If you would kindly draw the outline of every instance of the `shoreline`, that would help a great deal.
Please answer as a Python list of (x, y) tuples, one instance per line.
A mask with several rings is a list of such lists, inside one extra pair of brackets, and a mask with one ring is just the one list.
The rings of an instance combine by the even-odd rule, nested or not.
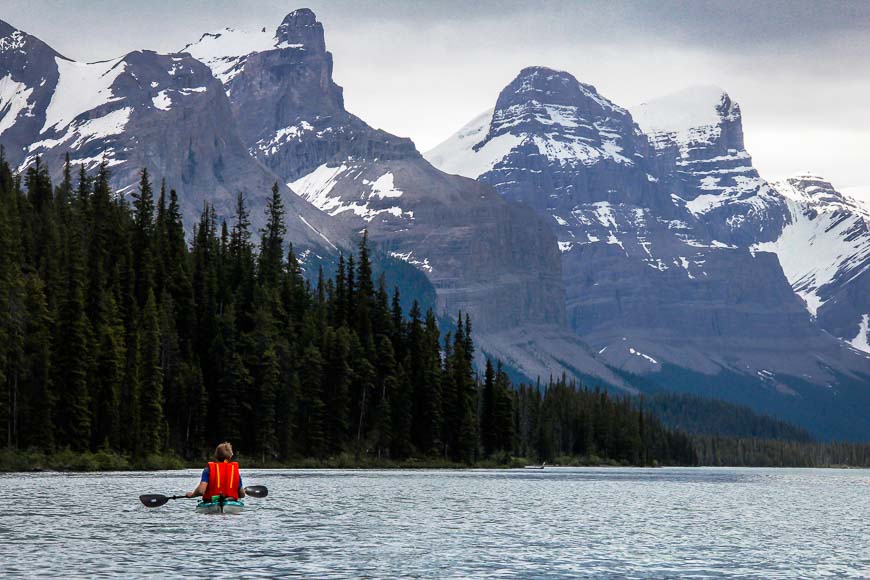
[[(172, 455), (152, 455), (140, 458), (133, 458), (108, 451), (88, 452), (74, 452), (66, 450), (46, 454), (40, 451), (12, 450), (0, 450), (0, 473), (81, 472), (116, 472), (127, 471), (138, 472), (185, 469), (199, 469), (210, 460), (205, 457), (194, 460), (189, 460)], [(264, 461), (242, 456), (237, 458), (245, 469), (357, 469), (361, 470), (466, 469), (523, 469), (527, 466), (536, 466), (541, 464), (528, 458), (512, 457), (509, 461), (483, 460), (470, 465), (441, 459), (415, 458), (397, 461), (387, 459), (367, 458), (355, 459), (352, 454), (343, 454), (338, 456), (325, 459), (301, 458), (289, 461)], [(548, 463), (547, 467), (659, 467), (659, 464), (645, 465), (594, 458), (572, 458), (571, 462), (563, 458), (561, 462)]]
[[(145, 472), (190, 469), (200, 469), (209, 459), (188, 460), (171, 455), (153, 455), (136, 459), (105, 451), (77, 453), (67, 450), (47, 454), (37, 451), (16, 450), (0, 449), (0, 474), (25, 473)], [(513, 457), (507, 461), (483, 460), (471, 465), (436, 459), (413, 458), (400, 461), (373, 458), (357, 460), (350, 454), (345, 454), (326, 459), (301, 459), (283, 462), (261, 461), (243, 456), (238, 459), (245, 469), (404, 470), (470, 470), (481, 469), (502, 470), (509, 469), (520, 470), (541, 464), (527, 458)], [(603, 460), (597, 457), (561, 457), (547, 463), (547, 468), (560, 467), (584, 467), (643, 468), (688, 467), (819, 469), (867, 469), (867, 467), (847, 465), (800, 466), (796, 465), (694, 465), (638, 464), (622, 461)]]

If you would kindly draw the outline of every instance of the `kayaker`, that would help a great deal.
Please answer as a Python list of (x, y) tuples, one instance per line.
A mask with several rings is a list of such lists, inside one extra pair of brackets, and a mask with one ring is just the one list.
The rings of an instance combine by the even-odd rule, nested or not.
[(245, 491), (237, 462), (231, 462), (233, 455), (232, 443), (224, 442), (217, 446), (214, 456), (216, 461), (210, 463), (203, 469), (200, 482), (194, 490), (186, 494), (187, 497), (194, 497), (203, 496), (207, 501), (216, 496), (222, 496), (227, 499), (239, 499), (245, 497)]

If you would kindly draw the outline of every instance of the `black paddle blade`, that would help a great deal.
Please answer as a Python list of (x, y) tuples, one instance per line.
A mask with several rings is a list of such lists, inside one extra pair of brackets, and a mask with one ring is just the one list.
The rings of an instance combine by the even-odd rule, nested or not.
[(170, 498), (166, 496), (158, 494), (146, 494), (139, 497), (140, 500), (144, 506), (151, 508), (162, 506), (168, 502)]
[(268, 494), (268, 489), (264, 486), (247, 486), (245, 490), (246, 495), (257, 498), (265, 498)]

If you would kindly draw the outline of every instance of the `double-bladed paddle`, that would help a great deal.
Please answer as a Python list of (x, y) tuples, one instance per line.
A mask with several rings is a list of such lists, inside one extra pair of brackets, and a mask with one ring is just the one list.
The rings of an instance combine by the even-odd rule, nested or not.
[[(159, 494), (146, 494), (139, 497), (143, 505), (150, 508), (159, 507), (165, 504), (170, 500), (181, 499), (189, 499), (186, 495), (174, 496), (167, 496)], [(268, 489), (264, 486), (247, 486), (245, 490), (246, 495), (255, 498), (263, 498), (268, 496)]]

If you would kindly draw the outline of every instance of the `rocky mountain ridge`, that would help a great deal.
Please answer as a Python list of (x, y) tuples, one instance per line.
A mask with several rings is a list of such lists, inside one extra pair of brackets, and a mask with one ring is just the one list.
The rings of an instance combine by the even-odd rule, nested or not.
[[(250, 156), (239, 135), (228, 100), (208, 67), (187, 54), (159, 54), (152, 51), (136, 51), (109, 61), (82, 63), (63, 57), (39, 39), (0, 22), (0, 71), (5, 89), (0, 97), (0, 136), (9, 162), (21, 172), (39, 155), (57, 175), (61, 171), (65, 154), (70, 153), (71, 161), (93, 171), (103, 161), (110, 167), (113, 183), (120, 192), (129, 192), (137, 185), (141, 168), (148, 168), (151, 175), (165, 178), (170, 187), (177, 189), (186, 224), (195, 224), (206, 200), (213, 205), (221, 218), (232, 219), (236, 193), (245, 192), (255, 229), (263, 223), (263, 209), (273, 183), (281, 180)], [(289, 211), (288, 230), (298, 244), (333, 252), (338, 245), (348, 244), (349, 238), (318, 210), (282, 186)]]

